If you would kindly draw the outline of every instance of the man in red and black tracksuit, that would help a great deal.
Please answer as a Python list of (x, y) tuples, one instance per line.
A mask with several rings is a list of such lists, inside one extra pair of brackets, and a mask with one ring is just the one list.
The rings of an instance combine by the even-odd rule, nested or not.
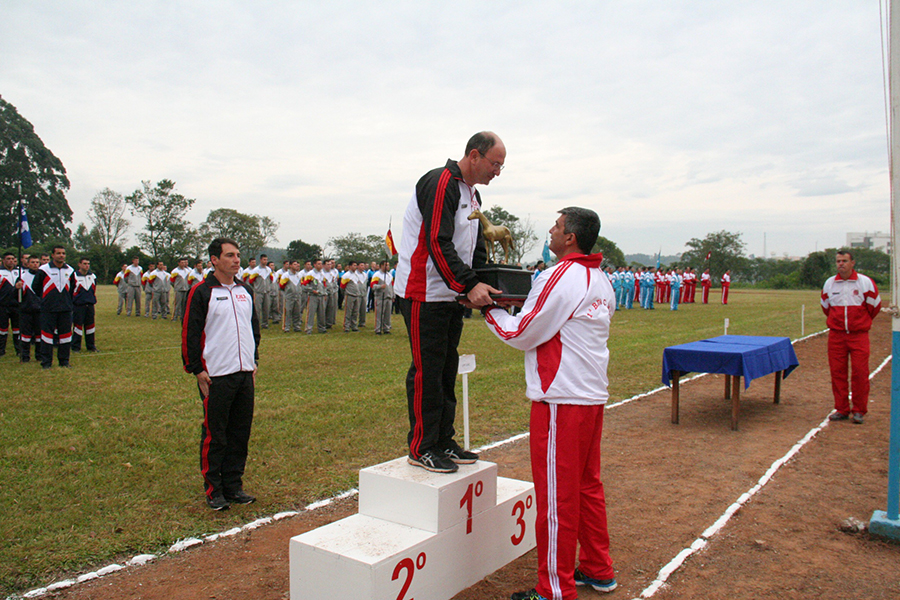
[(209, 253), (215, 269), (190, 290), (183, 322), (182, 353), (185, 371), (196, 376), (204, 411), (204, 418), (201, 430), (200, 460), (207, 505), (214, 510), (227, 509), (232, 503), (245, 504), (253, 502), (255, 498), (243, 491), (243, 478), (253, 417), (260, 325), (254, 306), (253, 287), (235, 278), (240, 268), (240, 254), (237, 243), (227, 238), (218, 238), (209, 245)]
[(78, 262), (79, 268), (73, 275), (71, 285), (73, 291), (73, 326), (72, 351), (77, 352), (81, 351), (81, 339), (84, 338), (86, 351), (97, 352), (95, 339), (96, 276), (90, 270), (90, 259), (82, 258)]
[[(833, 421), (851, 419), (857, 424), (862, 424), (867, 410), (869, 391), (869, 361), (870, 345), (868, 332), (881, 307), (881, 299), (876, 285), (872, 279), (855, 271), (855, 263), (851, 251), (841, 250), (836, 253), (837, 275), (828, 279), (823, 287), (821, 305), (826, 317), (829, 330), (828, 351), (835, 411), (829, 418)], [(852, 410), (849, 397), (850, 389), (848, 382), (848, 356), (852, 372)]]
[(2, 266), (0, 266), (0, 357), (6, 353), (7, 338), (12, 335), (14, 352), (18, 355), (20, 350), (19, 331), (19, 303), (17, 287), (21, 287), (19, 282), (22, 271), (16, 264), (16, 257), (12, 252), (6, 252), (2, 258)]
[(448, 160), (445, 166), (426, 173), (418, 182), (405, 214), (395, 279), (395, 292), (409, 332), (412, 360), (406, 379), (410, 428), (408, 439), (409, 463), (435, 472), (455, 472), (458, 464), (473, 464), (479, 456), (461, 448), (453, 438), (456, 405), (455, 388), (459, 358), (457, 349), (462, 332), (464, 307), (457, 302), (456, 297), (464, 293), (472, 304), (479, 306), (492, 303), (490, 294), (500, 292), (478, 280), (474, 269), (486, 263), (486, 249), (479, 220), (468, 218), (482, 203), (474, 185), (488, 183), (501, 172), (507, 151), (501, 140), (492, 132), (481, 132), (472, 137), (467, 144), (464, 157), (458, 161)]
[(58, 338), (58, 362), (60, 367), (69, 367), (72, 332), (72, 317), (73, 305), (71, 280), (75, 270), (66, 263), (66, 249), (61, 246), (54, 246), (51, 253), (51, 261), (41, 266), (32, 283), (34, 290), (41, 295), (40, 314), (41, 336), (41, 364), (44, 369), (52, 368), (54, 335)]
[[(21, 281), (22, 297), (19, 307), (20, 349), (20, 361), (24, 363), (30, 362), (31, 346), (40, 343), (40, 312), (41, 297), (34, 287), (34, 279), (38, 272), (40, 265), (40, 257), (36, 255), (28, 258), (28, 269), (22, 273)], [(40, 358), (40, 353), (36, 350), (36, 358)]]

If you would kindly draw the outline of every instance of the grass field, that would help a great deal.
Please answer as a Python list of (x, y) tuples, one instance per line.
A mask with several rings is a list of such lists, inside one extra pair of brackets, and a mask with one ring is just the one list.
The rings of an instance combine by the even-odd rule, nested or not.
[[(245, 481), (247, 490), (261, 498), (256, 504), (215, 514), (203, 502), (198, 456), (201, 407), (194, 379), (181, 370), (179, 324), (115, 315), (115, 290), (111, 285), (99, 288), (97, 343), (101, 354), (73, 354), (73, 369), (42, 371), (37, 363), (19, 365), (10, 349), (0, 361), (3, 395), (0, 404), (0, 537), (0, 595), (14, 594), (126, 556), (163, 551), (177, 539), (222, 530), (355, 487), (359, 468), (404, 455), (407, 426), (404, 378), (409, 364), (408, 344), (401, 317), (394, 317), (394, 336), (373, 336), (372, 321), (362, 333), (344, 334), (339, 329), (324, 335), (283, 334), (278, 327), (263, 331), (254, 426)], [(614, 316), (611, 340), (610, 391), (615, 401), (659, 386), (663, 347), (722, 334), (725, 317), (730, 319), (729, 334), (801, 337), (801, 304), (806, 306), (806, 334), (825, 328), (816, 291), (731, 290), (731, 305), (683, 305), (675, 314), (662, 305), (656, 311), (624, 310)], [(529, 404), (524, 397), (522, 354), (495, 340), (477, 314), (465, 327), (459, 352), (477, 354), (478, 369), (469, 377), (473, 446), (527, 430)]]

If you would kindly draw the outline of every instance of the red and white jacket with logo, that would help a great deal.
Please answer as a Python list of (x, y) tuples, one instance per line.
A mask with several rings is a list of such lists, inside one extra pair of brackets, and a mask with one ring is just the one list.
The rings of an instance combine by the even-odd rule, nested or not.
[(876, 285), (872, 279), (865, 275), (860, 274), (854, 270), (848, 279), (842, 279), (836, 276), (830, 277), (824, 285), (821, 297), (821, 306), (827, 318), (826, 322), (828, 329), (850, 333), (869, 332), (873, 320), (880, 310), (881, 306), (881, 299)]
[(562, 404), (605, 404), (609, 397), (607, 372), (609, 357), (607, 344), (611, 320), (616, 305), (614, 292), (611, 284), (600, 268), (602, 255), (569, 254), (535, 280), (521, 312), (515, 316), (497, 308), (485, 310), (485, 321), (496, 336), (506, 343), (525, 352), (526, 396), (533, 401)]
[(259, 323), (253, 306), (254, 292), (250, 285), (236, 280), (230, 288), (221, 284), (211, 272), (203, 281), (192, 288), (188, 296), (186, 313), (183, 320), (182, 343), (182, 355), (185, 372), (196, 375), (205, 370), (211, 378), (243, 371), (254, 371), (257, 365), (260, 336)]

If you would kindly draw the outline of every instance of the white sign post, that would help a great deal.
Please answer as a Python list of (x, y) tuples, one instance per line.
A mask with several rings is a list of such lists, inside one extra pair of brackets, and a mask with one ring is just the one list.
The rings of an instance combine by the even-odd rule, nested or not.
[(468, 398), (468, 374), (474, 371), (476, 367), (476, 362), (474, 353), (469, 355), (460, 355), (459, 360), (458, 373), (462, 375), (463, 397), (464, 444), (464, 450), (470, 450), (469, 433), (469, 421)]
[(724, 320), (724, 335), (728, 335), (729, 320), (730, 319), (726, 318)]

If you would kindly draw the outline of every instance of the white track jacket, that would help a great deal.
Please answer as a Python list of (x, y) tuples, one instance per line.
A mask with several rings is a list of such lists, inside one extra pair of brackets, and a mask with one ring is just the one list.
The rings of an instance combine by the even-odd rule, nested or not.
[(525, 352), (526, 394), (530, 400), (562, 404), (605, 404), (608, 398), (608, 380), (607, 371), (609, 356), (607, 344), (612, 314), (615, 310), (615, 295), (611, 284), (600, 268), (602, 254), (569, 254), (535, 281), (521, 312), (515, 317), (498, 308), (485, 310), (485, 319), (488, 326), (502, 341)]

